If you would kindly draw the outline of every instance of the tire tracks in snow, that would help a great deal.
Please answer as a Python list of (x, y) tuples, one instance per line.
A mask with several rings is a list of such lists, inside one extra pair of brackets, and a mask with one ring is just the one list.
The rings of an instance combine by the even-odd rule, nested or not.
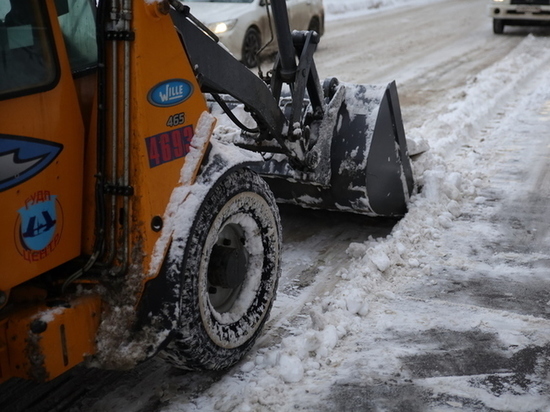
[[(537, 330), (526, 326), (526, 334), (513, 335), (514, 326), (530, 318), (473, 304), (447, 302), (417, 293), (424, 288), (437, 292), (441, 277), (430, 262), (435, 256), (440, 258), (441, 266), (448, 266), (447, 250), (442, 251), (442, 234), (449, 230), (457, 217), (467, 220), (467, 214), (453, 216), (451, 205), (464, 209), (471, 202), (475, 205), (480, 176), (474, 170), (453, 170), (454, 161), (467, 153), (479, 141), (478, 130), (491, 122), (503, 102), (517, 95), (534, 71), (548, 63), (548, 54), (535, 52), (549, 40), (530, 37), (524, 40), (513, 39), (515, 44), (502, 60), (493, 61), (494, 56), (476, 66), (486, 70), (466, 74), (462, 93), (444, 97), (446, 84), (438, 84), (439, 91), (431, 95), (427, 107), (437, 107), (412, 133), (429, 141), (434, 148), (416, 161), (415, 169), (421, 176), (424, 191), (414, 199), (408, 215), (394, 227), (391, 236), (371, 239), (364, 235), (353, 235), (327, 253), (327, 245), (335, 239), (329, 232), (298, 239), (288, 239), (283, 255), (285, 265), (278, 304), (274, 308), (267, 332), (250, 355), (218, 384), (211, 387), (192, 403), (176, 398), (166, 411), (212, 409), (224, 411), (243, 410), (274, 411), (296, 409), (307, 411), (357, 410), (389, 405), (391, 410), (413, 411), (428, 405), (434, 392), (439, 395), (434, 401), (443, 406), (472, 405), (480, 400), (461, 398), (446, 392), (444, 387), (451, 374), (472, 366), (467, 357), (475, 353), (469, 349), (479, 341), (486, 342), (481, 354), (490, 356), (494, 348), (517, 339), (518, 347), (530, 344), (529, 335)], [(431, 366), (439, 366), (441, 358), (430, 353), (434, 350), (444, 352), (448, 341), (457, 338), (459, 344), (448, 353), (460, 355), (462, 360), (431, 388), (428, 379), (437, 379), (437, 373), (428, 366), (419, 369), (417, 361), (433, 362)], [(286, 372), (279, 363), (283, 357), (293, 360), (295, 369), (306, 368), (299, 384), (281, 384), (280, 379)], [(509, 319), (509, 333), (501, 341), (495, 331), (499, 325), (494, 319), (491, 330), (484, 323), (483, 317), (491, 315), (501, 320)], [(488, 363), (481, 369), (503, 385), (506, 381), (493, 373), (498, 366), (507, 365), (502, 354), (499, 362)], [(322, 332), (332, 329), (336, 335), (326, 351), (315, 339), (323, 339)], [(357, 317), (353, 303), (369, 301), (370, 308)], [(468, 388), (468, 373), (466, 369), (457, 380)], [(297, 249), (304, 256), (302, 261), (287, 258)], [(519, 70), (527, 62), (532, 63), (530, 74)], [(311, 316), (312, 312), (319, 314), (321, 327)], [(418, 400), (407, 408), (405, 403), (416, 396)], [(300, 353), (315, 347), (316, 354)], [(464, 315), (478, 318), (465, 323)], [(393, 263), (389, 268), (383, 265), (385, 259)], [(546, 327), (549, 323), (543, 319), (537, 321)], [(470, 256), (466, 252), (465, 271)], [(349, 300), (352, 289), (358, 293)], [(287, 265), (298, 261), (294, 268)], [(344, 255), (347, 250), (354, 258)]]

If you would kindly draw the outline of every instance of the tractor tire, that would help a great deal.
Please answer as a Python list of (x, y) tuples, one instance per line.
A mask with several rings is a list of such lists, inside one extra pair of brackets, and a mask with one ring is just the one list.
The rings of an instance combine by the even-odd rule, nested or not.
[(503, 20), (501, 19), (493, 19), (493, 30), (494, 34), (503, 34), (505, 25)]
[(243, 41), (242, 52), (242, 56), (241, 60), (245, 66), (249, 68), (253, 68), (257, 66), (259, 58), (257, 55), (261, 47), (261, 36), (259, 31), (254, 27), (249, 27), (244, 37)]
[(217, 182), (207, 195), (194, 219), (181, 266), (182, 291), (179, 327), (174, 337), (165, 349), (164, 356), (168, 361), (178, 367), (191, 370), (220, 370), (228, 368), (238, 362), (253, 345), (269, 315), (275, 297), (281, 268), (280, 263), (282, 234), (279, 213), (273, 196), (265, 181), (255, 173), (246, 168), (231, 172)]

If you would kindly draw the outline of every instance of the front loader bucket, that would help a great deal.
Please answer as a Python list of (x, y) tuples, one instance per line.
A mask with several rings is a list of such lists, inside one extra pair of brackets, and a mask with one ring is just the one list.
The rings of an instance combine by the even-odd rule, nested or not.
[(413, 175), (407, 148), (396, 86), (393, 82), (386, 86), (340, 84), (330, 102), (324, 118), (318, 126), (312, 125), (311, 132), (317, 140), (315, 147), (320, 160), (313, 173), (294, 171), (283, 159), (273, 160), (262, 166), (261, 171), (280, 202), (321, 209), (350, 211), (374, 216), (400, 216), (406, 213), (408, 200), (414, 189)]

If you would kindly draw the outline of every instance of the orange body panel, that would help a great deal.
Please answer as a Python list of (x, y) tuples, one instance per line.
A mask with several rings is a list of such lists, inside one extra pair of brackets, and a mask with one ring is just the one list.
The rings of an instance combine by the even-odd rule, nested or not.
[(0, 216), (0, 224), (3, 234), (0, 240), (0, 261), (2, 266), (0, 280), (0, 290), (7, 290), (55, 267), (79, 255), (81, 234), (83, 160), (84, 156), (84, 128), (71, 71), (59, 29), (55, 30), (56, 14), (51, 12), (50, 18), (54, 26), (54, 35), (60, 67), (60, 77), (57, 86), (50, 91), (0, 101), (0, 132), (26, 139), (39, 139), (55, 144), (60, 151), (56, 158), (41, 172), (28, 180), (0, 193), (0, 202), (4, 211)]
[[(95, 354), (95, 334), (99, 325), (101, 305), (101, 298), (96, 295), (88, 295), (73, 300), (56, 307), (39, 304), (33, 305), (19, 311), (0, 323), (0, 382), (10, 377), (18, 377), (43, 381), (50, 380), (83, 361), (87, 355)], [(5, 353), (9, 354), (9, 361), (5, 358)]]
[[(51, 15), (62, 75), (56, 87), (49, 91), (11, 99), (0, 102), (0, 124), (2, 133), (39, 139), (59, 144), (62, 149), (54, 162), (33, 178), (0, 194), (0, 198), (6, 211), (0, 218), (0, 225), (13, 234), (0, 238), (0, 260), (11, 276), (0, 276), (0, 290), (7, 290), (80, 255), (92, 253), (95, 209), (94, 190), (96, 167), (96, 132), (97, 110), (90, 102), (97, 103), (89, 91), (95, 89), (96, 75), (74, 81), (64, 49), (63, 39), (56, 24), (56, 15)], [(172, 191), (177, 186), (187, 150), (199, 117), (207, 109), (205, 101), (183, 48), (169, 16), (156, 13), (156, 6), (137, 1), (134, 7), (133, 24), (136, 39), (130, 42), (131, 93), (130, 112), (131, 145), (130, 184), (134, 190), (131, 207), (132, 235), (131, 250), (146, 258), (141, 264), (145, 265), (159, 234), (151, 228), (152, 217), (163, 216)], [(22, 213), (47, 202), (55, 206), (56, 223), (51, 241), (36, 251), (20, 240), (30, 222), (22, 222)], [(169, 100), (176, 97), (176, 104), (157, 103), (151, 96), (155, 91)], [(37, 208), (34, 213), (38, 218), (35, 224), (39, 225), (41, 209)], [(125, 42), (114, 42), (120, 50)], [(125, 102), (119, 98), (117, 111)], [(121, 118), (117, 133), (122, 134)], [(122, 97), (122, 85), (118, 93)]]
[[(12, 297), (0, 316), (0, 382), (14, 376), (49, 381), (81, 361), (88, 355), (95, 353), (95, 339), (100, 321), (101, 297), (95, 294), (80, 297), (61, 295), (57, 301), (65, 303), (52, 309), (48, 304), (50, 290), (59, 291), (64, 279), (73, 274), (75, 266), (66, 273), (59, 270), (60, 265), (94, 253), (96, 204), (98, 118), (97, 73), (90, 73), (83, 77), (73, 78), (53, 0), (47, 0), (60, 72), (59, 81), (49, 90), (0, 101), (0, 134), (54, 146), (57, 151), (55, 158), (39, 173), (0, 193), (2, 235), (0, 239), (0, 293)], [(109, 185), (121, 185), (119, 176), (123, 175), (124, 133), (129, 132), (129, 193), (106, 193), (106, 253), (97, 261), (122, 276), (128, 274), (116, 268), (130, 269), (140, 280), (132, 293), (140, 295), (147, 280), (150, 257), (161, 232), (157, 222), (164, 217), (173, 189), (180, 184), (180, 176), (199, 118), (208, 107), (169, 15), (158, 12), (159, 5), (134, 0), (130, 31), (136, 36), (130, 40), (107, 40), (107, 76), (113, 75), (117, 83), (107, 81), (105, 154), (107, 174), (116, 169), (115, 175), (104, 177)], [(55, 268), (58, 283), (34, 293), (27, 282)], [(124, 60), (128, 49), (129, 82), (124, 85)], [(126, 233), (122, 222), (125, 218), (129, 224)], [(112, 102), (113, 91), (117, 93), (116, 103)], [(125, 118), (129, 118), (128, 127), (123, 126)], [(129, 90), (129, 99), (125, 99), (125, 90)], [(116, 59), (117, 69), (110, 70)]]
[[(134, 266), (143, 272), (147, 271), (150, 255), (160, 235), (159, 230), (153, 230), (152, 223), (154, 217), (163, 217), (171, 195), (180, 180), (180, 173), (200, 115), (207, 110), (206, 103), (179, 37), (173, 26), (170, 16), (156, 14), (156, 4), (149, 5), (138, 0), (134, 5), (132, 27), (136, 38), (130, 42), (130, 131), (130, 185), (134, 191), (130, 201), (131, 228), (130, 251)], [(118, 141), (123, 133), (122, 119), (124, 90), (120, 83), (117, 112), (119, 116)], [(116, 42), (118, 63), (123, 66), (124, 42)], [(116, 209), (123, 209), (123, 201), (119, 197)], [(119, 174), (123, 149), (119, 146)], [(122, 79), (124, 67), (120, 67), (117, 79)], [(94, 217), (90, 211), (83, 214), (87, 217)], [(116, 238), (121, 239), (123, 235), (121, 231)], [(94, 204), (86, 200), (85, 205)], [(108, 112), (113, 113), (112, 106)], [(108, 57), (113, 51), (108, 51)]]

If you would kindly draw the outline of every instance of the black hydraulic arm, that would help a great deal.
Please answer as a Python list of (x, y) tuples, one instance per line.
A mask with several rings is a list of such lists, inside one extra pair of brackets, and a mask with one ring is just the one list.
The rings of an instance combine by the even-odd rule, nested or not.
[[(169, 0), (172, 6), (171, 15), (174, 24), (181, 34), (188, 56), (196, 71), (201, 85), (201, 90), (205, 93), (230, 95), (245, 105), (258, 124), (259, 138), (265, 140), (275, 139), (283, 151), (299, 164), (304, 162), (304, 150), (291, 149), (289, 136), (294, 136), (293, 129), (298, 122), (302, 125), (303, 120), (304, 100), (307, 92), (315, 118), (320, 119), (323, 115), (323, 95), (313, 58), (319, 38), (315, 32), (290, 32), (288, 14), (285, 0), (270, 0), (279, 51), (269, 87), (265, 82), (254, 74), (225, 50), (217, 44), (217, 40), (212, 33), (192, 16), (189, 8), (176, 0)], [(283, 83), (289, 85), (292, 102), (290, 113), (284, 114), (279, 105)]]
[(281, 137), (286, 120), (284, 115), (278, 105), (278, 101), (273, 98), (270, 90), (263, 81), (238, 61), (201, 29), (189, 20), (189, 10), (188, 6), (183, 6), (177, 10), (171, 10), (171, 16), (175, 25), (180, 32), (189, 58), (199, 76), (202, 92), (209, 93), (228, 94), (244, 104), (251, 112), (257, 122), (260, 129), (277, 139)]
[(294, 81), (297, 67), (295, 58), (296, 54), (293, 43), (290, 28), (287, 8), (285, 0), (272, 0), (271, 5), (274, 18), (274, 24), (279, 51), (280, 66), (281, 66), (280, 74), (282, 79), (286, 82), (290, 82)]

